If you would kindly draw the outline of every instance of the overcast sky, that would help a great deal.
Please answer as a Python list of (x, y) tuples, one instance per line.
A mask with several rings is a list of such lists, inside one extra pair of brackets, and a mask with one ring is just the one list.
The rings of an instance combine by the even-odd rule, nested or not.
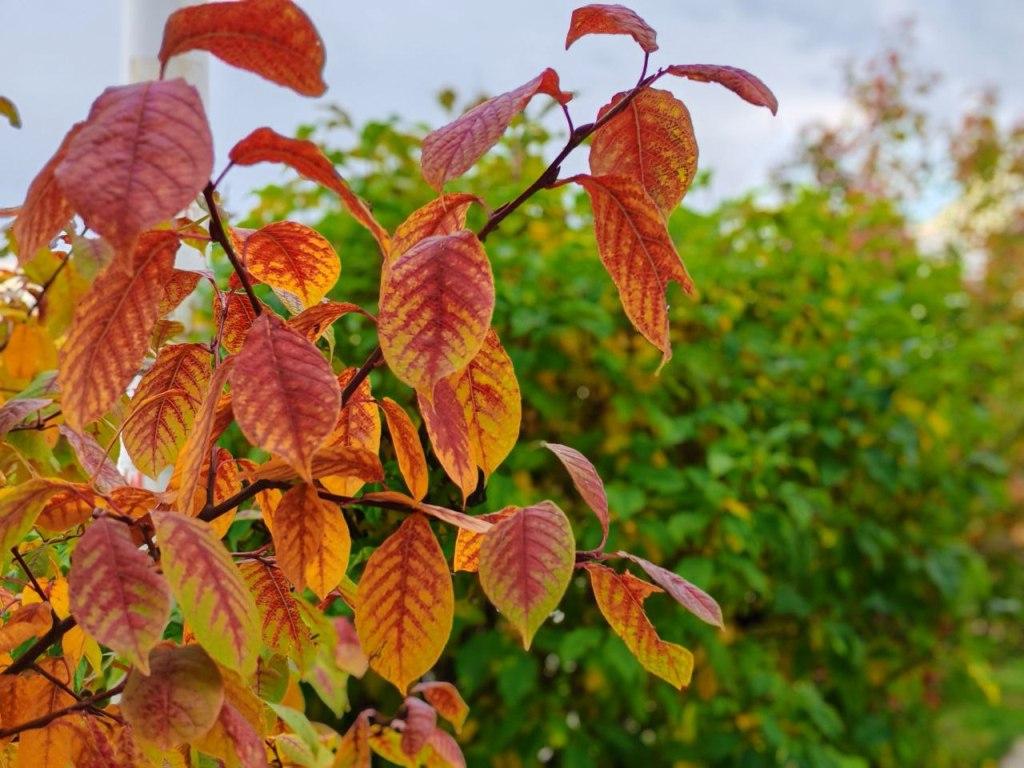
[[(702, 167), (715, 170), (711, 197), (729, 195), (763, 183), (770, 168), (788, 155), (799, 127), (812, 119), (843, 119), (840, 63), (850, 56), (877, 50), (886, 31), (908, 15), (918, 19), (919, 59), (948, 76), (936, 101), (936, 110), (948, 113), (984, 84), (1002, 85), (1006, 115), (1024, 115), (1024, 0), (861, 0), (855, 3), (820, 0), (634, 0), (629, 4), (657, 30), (660, 46), (653, 63), (727, 63), (750, 69), (770, 85), (780, 100), (779, 116), (751, 107), (719, 87), (679, 81), (670, 86), (690, 106), (700, 145)], [(440, 88), (455, 85), (463, 95), (509, 90), (551, 65), (561, 74), (563, 87), (579, 94), (572, 107), (577, 122), (587, 121), (610, 94), (635, 82), (640, 64), (639, 50), (628, 38), (590, 37), (564, 52), (563, 43), (571, 8), (581, 3), (564, 0), (299, 0), (321, 32), (327, 51), (327, 95), (314, 101), (217, 62), (210, 64), (210, 114), (219, 166), (231, 145), (259, 124), (287, 133), (321, 113), (325, 104), (336, 103), (358, 120), (395, 114), (436, 124), (443, 119), (434, 97)], [(70, 124), (84, 117), (92, 100), (108, 85), (122, 81), (124, 0), (0, 0), (0, 94), (13, 99), (22, 114), (23, 128), (15, 131), (0, 121), (0, 207), (19, 203), (32, 176), (52, 153)], [(234, 199), (248, 186), (276, 172), (265, 169), (254, 176), (236, 176), (227, 191)]]

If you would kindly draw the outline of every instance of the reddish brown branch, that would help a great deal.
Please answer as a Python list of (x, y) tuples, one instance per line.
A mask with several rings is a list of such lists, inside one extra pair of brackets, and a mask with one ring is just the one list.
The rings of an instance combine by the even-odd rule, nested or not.
[(341, 396), (341, 405), (344, 406), (351, 398), (359, 386), (366, 378), (373, 369), (380, 365), (383, 361), (383, 354), (380, 346), (377, 346), (348, 382), (342, 391)]
[(14, 675), (24, 671), (32, 666), (52, 645), (60, 640), (76, 623), (75, 619), (70, 616), (55, 624), (21, 656), (0, 673), (4, 675)]
[(210, 213), (209, 228), (211, 237), (221, 245), (241, 283), (257, 317), (262, 313), (262, 307), (255, 294), (244, 267), (240, 264), (230, 239), (223, 225), (214, 197), (215, 187), (211, 181), (202, 191)]
[(26, 731), (41, 728), (60, 718), (79, 711), (91, 709), (97, 704), (118, 694), (124, 689), (125, 681), (108, 690), (100, 692), (90, 697), (63, 708), (10, 728), (0, 730), (0, 739), (4, 739)]

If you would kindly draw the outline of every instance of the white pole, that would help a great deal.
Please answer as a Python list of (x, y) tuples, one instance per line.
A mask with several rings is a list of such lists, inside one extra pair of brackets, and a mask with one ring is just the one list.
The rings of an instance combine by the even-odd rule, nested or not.
[[(123, 0), (122, 55), (122, 80), (129, 83), (155, 79), (159, 76), (159, 62), (157, 57), (161, 43), (165, 21), (172, 12), (183, 5), (194, 4), (188, 0)], [(169, 63), (166, 77), (181, 77), (198, 89), (204, 103), (208, 106), (209, 91), (207, 54), (200, 52), (193, 52), (174, 57)]]

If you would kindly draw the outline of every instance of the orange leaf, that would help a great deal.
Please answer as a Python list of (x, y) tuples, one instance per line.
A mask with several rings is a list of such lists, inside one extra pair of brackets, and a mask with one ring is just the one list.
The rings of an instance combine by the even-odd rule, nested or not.
[(305, 96), (321, 96), (327, 88), (321, 77), (325, 60), (325, 51), (319, 34), (306, 14), (290, 0), (245, 0), (245, 2), (215, 2), (186, 7), (174, 12), (167, 20), (159, 56), (163, 68), (171, 57), (192, 50), (205, 50), (231, 65), (254, 73), (272, 82), (288, 87)]
[[(453, 558), (453, 571), (477, 572), (479, 568), (480, 550), (484, 540), (484, 533), (474, 532), (463, 528), (458, 531)], [(510, 506), (496, 512), (479, 516), (479, 518), (495, 525), (517, 511), (517, 507)]]
[(524, 647), (528, 649), (536, 631), (552, 611), (556, 608), (569, 584), (575, 561), (575, 545), (571, 528), (563, 512), (552, 502), (544, 501), (535, 505), (517, 510), (494, 526), (484, 537), (480, 552), (479, 579), (484, 592), (495, 606), (516, 628), (522, 636)]
[[(358, 478), (364, 482), (381, 482), (384, 478), (383, 469), (378, 456), (365, 450), (345, 447), (329, 447), (317, 451), (312, 460), (312, 477), (316, 479), (336, 475)], [(253, 478), (277, 481), (293, 480), (298, 476), (296, 471), (286, 460), (274, 458), (257, 467), (253, 474)]]
[(630, 9), (620, 5), (593, 4), (575, 9), (572, 14), (565, 44), (566, 49), (583, 36), (593, 34), (615, 34), (631, 36), (647, 54), (651, 53), (659, 49), (656, 41), (657, 33), (643, 19)]
[(17, 254), (20, 263), (24, 264), (51, 241), (73, 216), (73, 209), (56, 179), (55, 170), (66, 154), (68, 146), (83, 124), (78, 122), (68, 131), (54, 155), (47, 162), (30, 184), (20, 211), (13, 225), (13, 232), (17, 245)]
[[(216, 325), (221, 328), (221, 343), (229, 352), (236, 353), (241, 350), (248, 332), (256, 318), (256, 314), (249, 299), (245, 293), (240, 291), (229, 291), (215, 294), (213, 300), (213, 312)], [(270, 310), (260, 302), (261, 306), (265, 312)]]
[(150, 656), (150, 675), (136, 669), (129, 674), (121, 702), (122, 713), (138, 737), (163, 749), (171, 749), (200, 737), (214, 725), (223, 704), (224, 691), (220, 673), (216, 665), (198, 645), (178, 647), (166, 645), (154, 649)]
[(321, 600), (343, 579), (347, 568), (351, 547), (350, 533), (340, 510), (320, 500), (316, 487), (307, 483), (293, 487), (285, 493), (273, 513), (274, 542), (278, 566), (299, 591), (308, 586)]
[(428, 490), (429, 477), (424, 452), (416, 429), (404, 409), (394, 401), (385, 397), (378, 403), (384, 412), (400, 471), (411, 495), (418, 501), (424, 498)]
[(519, 434), (521, 415), (521, 403), (520, 392), (513, 365), (494, 330), (489, 330), (479, 351), (466, 367), (449, 378), (449, 382), (462, 409), (467, 427), (470, 451), (474, 462), (483, 471), (485, 479), (489, 477), (514, 447)]
[(102, 416), (116, 401), (134, 376), (146, 353), (150, 334), (159, 316), (158, 305), (163, 293), (163, 287), (172, 270), (178, 241), (173, 232), (149, 232), (140, 237), (134, 255), (120, 254), (97, 279), (75, 312), (69, 335), (63, 346), (57, 381), (61, 391), (61, 404), (67, 423), (78, 432), (85, 424)]
[(206, 483), (203, 471), (208, 465), (211, 453), (210, 447), (215, 435), (215, 422), (221, 392), (235, 363), (235, 358), (228, 358), (219, 367), (214, 370), (200, 408), (197, 412), (190, 430), (176, 460), (169, 487), (177, 490), (176, 508), (185, 514), (191, 516), (197, 514), (196, 501), (201, 498), (196, 492)]
[[(332, 431), (324, 441), (322, 450), (347, 447), (362, 450), (375, 455), (379, 453), (381, 433), (381, 423), (380, 414), (372, 396), (371, 386), (369, 378), (365, 378), (360, 383), (347, 402), (341, 406), (337, 421)], [(331, 492), (348, 496), (355, 495), (363, 485), (361, 478), (341, 475), (323, 477), (322, 482)], [(348, 368), (337, 377), (339, 386), (343, 391), (356, 372), (356, 368)]]
[(49, 604), (40, 602), (21, 606), (13, 610), (0, 628), (0, 653), (6, 654), (28, 640), (40, 637), (50, 629), (52, 622), (51, 608)]
[(424, 179), (435, 189), (441, 189), (445, 183), (462, 175), (499, 140), (511, 122), (527, 105), (536, 94), (545, 93), (565, 105), (571, 98), (571, 94), (560, 91), (557, 72), (548, 68), (535, 78), (513, 90), (492, 98), (474, 107), (451, 123), (429, 134), (423, 141), (421, 153), (421, 166)]
[(187, 207), (207, 182), (213, 165), (212, 139), (198, 91), (181, 79), (109, 87), (94, 102), (87, 120), (68, 145), (66, 155), (55, 170), (57, 180), (71, 204), (89, 226), (121, 251), (129, 247), (140, 233)]
[(453, 725), (457, 732), (461, 731), (469, 712), (469, 707), (457, 689), (452, 683), (440, 681), (421, 682), (412, 688), (412, 692), (421, 694), (434, 709)]
[(288, 582), (278, 567), (262, 560), (247, 560), (239, 564), (239, 570), (253, 595), (261, 618), (263, 643), (275, 652), (294, 660), (301, 670), (314, 652), (312, 636), (301, 618), (301, 608)]
[(166, 316), (176, 308), (193, 292), (202, 276), (199, 272), (188, 270), (175, 269), (164, 288), (164, 294), (161, 300), (159, 311), (161, 317)]
[(678, 602), (696, 616), (707, 623), (720, 628), (724, 627), (721, 608), (711, 596), (693, 584), (674, 573), (645, 559), (620, 550), (616, 555), (629, 559), (636, 563), (661, 587)]
[(627, 315), (637, 330), (663, 353), (662, 365), (671, 357), (666, 296), (668, 283), (675, 280), (688, 293), (694, 292), (693, 284), (669, 236), (664, 219), (654, 202), (639, 183), (626, 177), (610, 175), (602, 176), (579, 175), (571, 178), (585, 188), (591, 198), (598, 249), (602, 262), (618, 288), (620, 298)]
[[(190, 343), (170, 345), (161, 350), (153, 365), (143, 377), (132, 399), (131, 413), (122, 435), (124, 444), (136, 467), (145, 474), (154, 478), (167, 466), (173, 463), (191, 428), (212, 374), (209, 349), (206, 345)], [(154, 400), (149, 399), (172, 390), (176, 393)]]
[(395, 258), (426, 237), (452, 234), (465, 228), (467, 211), (474, 202), (481, 202), (477, 196), (465, 193), (442, 195), (413, 212), (395, 231), (389, 258)]
[(375, 219), (366, 204), (353, 193), (345, 181), (338, 173), (331, 162), (313, 142), (285, 137), (265, 126), (255, 130), (232, 148), (228, 156), (233, 164), (246, 166), (264, 162), (282, 163), (290, 167), (305, 178), (329, 189), (339, 196), (349, 213), (372, 234), (378, 243), (382, 253), (387, 253), (390, 247), (388, 233)]
[[(223, 448), (217, 448), (217, 458), (214, 476), (213, 495), (213, 504), (217, 505), (226, 501), (241, 490), (241, 475), (236, 461), (229, 451)], [(223, 538), (228, 532), (237, 511), (233, 509), (211, 521), (211, 527), (215, 535), (219, 538)], [(197, 507), (205, 503), (205, 488), (201, 492), (204, 496), (196, 503)]]
[(479, 351), (489, 327), (495, 300), (493, 274), (483, 246), (472, 232), (464, 229), (456, 234), (426, 238), (389, 263), (381, 279), (378, 327), (381, 347), (386, 361), (397, 377), (414, 388), (429, 393), (438, 380), (465, 367)]
[(777, 113), (778, 105), (776, 97), (763, 81), (751, 73), (739, 68), (723, 65), (674, 65), (667, 68), (668, 74), (701, 82), (712, 82), (720, 84), (732, 91), (746, 101), (756, 106), (763, 106), (769, 109), (773, 115)]
[(33, 526), (45, 503), (59, 491), (72, 487), (69, 483), (61, 480), (44, 478), (33, 478), (19, 484), (0, 488), (0, 573), (8, 561), (11, 549), (19, 544)]
[[(694, 179), (697, 169), (698, 148), (689, 113), (685, 105), (667, 91), (649, 88), (639, 92), (622, 112), (615, 116), (595, 133), (589, 159), (591, 171), (594, 175), (615, 174), (628, 177), (639, 183), (666, 217), (679, 204)], [(622, 100), (625, 94), (619, 93), (599, 111), (598, 120)]]
[(477, 469), (473, 460), (468, 428), (461, 405), (447, 379), (436, 384), (432, 401), (420, 394), (418, 398), (419, 406), (429, 438), (435, 454), (445, 471), (462, 492), (464, 502), (477, 486)]
[(311, 462), (314, 452), (334, 426), (340, 403), (340, 389), (328, 363), (312, 343), (288, 327), (277, 316), (265, 311), (254, 323), (237, 358), (231, 379), (234, 414), (241, 430), (252, 443), (286, 459), (305, 480), (311, 480)]
[(451, 577), (443, 554), (425, 516), (414, 513), (369, 557), (358, 588), (356, 622), (357, 634), (374, 670), (404, 693), (411, 682), (429, 670), (440, 656), (453, 625), (454, 601)]
[(374, 317), (354, 303), (327, 301), (308, 308), (288, 320), (288, 325), (311, 341), (316, 341), (336, 320), (349, 313), (356, 312), (374, 321)]
[[(36, 523), (37, 527), (53, 532), (61, 532), (80, 524), (91, 518), (94, 508), (100, 505), (100, 498), (87, 484), (69, 484), (69, 486), (56, 492), (43, 506)], [(114, 491), (123, 491), (127, 488), (119, 488)]]
[(216, 661), (247, 676), (254, 671), (259, 654), (261, 633), (259, 617), (254, 600), (227, 551), (206, 523), (174, 512), (154, 511), (152, 517), (161, 551), (161, 561), (165, 576), (178, 603), (183, 617), (199, 641)]
[(554, 453), (568, 472), (578, 492), (599, 520), (602, 531), (602, 538), (598, 549), (603, 549), (607, 540), (609, 529), (609, 511), (607, 497), (603, 482), (592, 463), (581, 453), (575, 449), (565, 445), (543, 442), (544, 446)]
[(169, 588), (150, 557), (138, 549), (125, 524), (101, 517), (90, 525), (74, 550), (68, 578), (72, 613), (82, 628), (97, 640), (125, 657), (144, 674), (149, 674), (149, 652), (160, 640), (171, 611), (171, 597)]
[(664, 679), (677, 688), (681, 689), (689, 684), (693, 669), (693, 657), (690, 651), (681, 646), (662, 640), (647, 616), (643, 606), (645, 598), (661, 589), (628, 573), (620, 574), (611, 569), (596, 563), (589, 563), (584, 566), (588, 572), (598, 607), (612, 628), (642, 665), (650, 672)]
[(336, 283), (340, 275), (340, 261), (329, 241), (315, 230), (301, 223), (289, 221), (277, 221), (250, 234), (244, 239), (240, 255), (242, 262), (253, 277), (279, 291), (286, 292), (281, 300), (292, 309), (298, 300), (296, 311), (316, 305)]
[(354, 722), (345, 733), (340, 741), (336, 754), (335, 768), (371, 768), (371, 754), (369, 741), (370, 735), (370, 718), (374, 715), (374, 710), (364, 710), (357, 715)]

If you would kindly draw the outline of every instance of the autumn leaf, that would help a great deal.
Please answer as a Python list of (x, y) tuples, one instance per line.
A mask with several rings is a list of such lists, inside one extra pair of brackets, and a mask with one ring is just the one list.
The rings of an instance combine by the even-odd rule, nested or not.
[(170, 15), (166, 23), (159, 58), (163, 70), (171, 57), (192, 50), (205, 50), (232, 66), (250, 71), (272, 82), (288, 87), (304, 96), (321, 96), (327, 88), (321, 77), (325, 60), (325, 51), (319, 34), (306, 14), (290, 0), (245, 0), (245, 2), (214, 2), (181, 8)]
[(513, 365), (494, 330), (489, 330), (479, 351), (466, 367), (449, 378), (449, 383), (463, 411), (472, 459), (488, 478), (513, 449), (519, 434), (521, 415), (521, 403), (520, 392)]
[(179, 242), (172, 232), (149, 232), (139, 239), (134, 255), (121, 254), (101, 274), (75, 312), (71, 329), (62, 349), (57, 381), (61, 391), (61, 407), (68, 425), (77, 431), (106, 412), (123, 392), (135, 374), (146, 353), (150, 334), (159, 316), (158, 306), (163, 290), (163, 284), (170, 276)]
[(81, 627), (97, 640), (125, 657), (144, 674), (149, 675), (149, 652), (160, 640), (171, 611), (170, 590), (151, 559), (133, 542), (127, 526), (107, 518), (101, 518), (90, 524), (74, 550), (68, 577), (72, 612)]
[(575, 560), (575, 545), (571, 528), (563, 512), (551, 501), (543, 501), (535, 505), (517, 510), (494, 526), (484, 537), (480, 550), (479, 575), (482, 588), (492, 603), (512, 623), (522, 636), (524, 648), (529, 649), (533, 636), (542, 623), (557, 606), (569, 584)]
[(16, 485), (0, 488), (0, 570), (9, 562), (11, 549), (22, 541), (34, 524), (45, 503), (60, 490), (68, 488), (69, 484), (62, 480), (46, 478), (33, 478)]
[(378, 403), (384, 414), (401, 474), (412, 497), (418, 501), (424, 498), (428, 490), (429, 477), (424, 452), (416, 428), (403, 408), (390, 398), (385, 397)]
[[(216, 325), (221, 329), (221, 343), (230, 353), (236, 353), (240, 351), (251, 327), (256, 318), (256, 314), (249, 299), (245, 293), (240, 291), (217, 292), (213, 299), (213, 313)], [(259, 302), (263, 311), (267, 311), (266, 306)]]
[[(102, 500), (92, 488), (86, 484), (71, 483), (52, 495), (43, 506), (35, 523), (38, 528), (53, 532), (61, 532), (80, 524), (91, 518), (94, 508), (101, 506)], [(112, 493), (126, 490), (126, 488), (117, 488)]]
[(569, 102), (571, 95), (560, 90), (558, 74), (549, 67), (533, 79), (513, 90), (492, 98), (474, 107), (451, 123), (429, 134), (423, 141), (421, 153), (421, 166), (424, 179), (434, 188), (440, 190), (445, 183), (462, 175), (499, 140), (513, 119), (522, 112), (533, 97), (540, 93), (547, 94), (563, 105)]
[(428, 739), (423, 765), (427, 768), (466, 768), (466, 760), (458, 744), (452, 736), (440, 728), (436, 728)]
[(19, 262), (25, 264), (42, 248), (46, 246), (72, 218), (73, 210), (56, 178), (55, 171), (64, 158), (69, 144), (84, 123), (76, 123), (67, 133), (55, 153), (34, 178), (29, 187), (19, 213), (13, 225), (13, 232), (16, 243)]
[(606, 34), (629, 35), (638, 43), (645, 53), (650, 54), (658, 49), (655, 30), (633, 11), (621, 5), (603, 4), (592, 4), (575, 9), (572, 14), (565, 44), (567, 51), (575, 41), (584, 36), (594, 34)]
[(311, 342), (288, 327), (276, 315), (266, 312), (254, 321), (230, 377), (235, 417), (243, 433), (252, 443), (285, 459), (307, 481), (312, 479), (311, 463), (314, 452), (335, 425), (340, 402), (340, 389), (329, 364)]
[(210, 446), (215, 434), (215, 425), (220, 395), (234, 365), (235, 359), (229, 358), (214, 370), (200, 406), (176, 460), (169, 487), (176, 490), (177, 494), (175, 504), (177, 509), (187, 515), (195, 515), (198, 511), (196, 504), (199, 497), (197, 490), (203, 486), (205, 479), (203, 471), (208, 465), (211, 453)]
[(87, 225), (119, 249), (127, 249), (140, 233), (187, 207), (207, 182), (213, 165), (212, 137), (197, 89), (179, 79), (109, 87), (94, 101), (87, 120), (71, 139), (63, 158), (54, 171), (58, 182), (75, 211), (81, 215)]
[(579, 175), (569, 179), (584, 187), (591, 199), (598, 250), (603, 264), (617, 287), (622, 305), (635, 328), (662, 352), (662, 365), (672, 356), (668, 332), (668, 312), (666, 293), (669, 282), (676, 281), (688, 294), (694, 291), (693, 284), (669, 236), (663, 216), (652, 199), (638, 182), (626, 177), (613, 175), (597, 176)]
[(609, 510), (607, 497), (603, 482), (592, 463), (582, 453), (571, 447), (559, 444), (543, 442), (542, 445), (554, 453), (569, 474), (577, 491), (597, 517), (602, 529), (602, 538), (598, 548), (603, 551), (609, 532)]
[(421, 512), (458, 528), (480, 534), (490, 530), (491, 524), (481, 516), (474, 516), (444, 507), (422, 502), (404, 494), (393, 491), (381, 491), (362, 494), (359, 498), (358, 502), (373, 505), (378, 505), (384, 508), (395, 508), (402, 509), (412, 512)]
[[(377, 455), (361, 449), (345, 447), (327, 447), (317, 451), (312, 460), (311, 473), (314, 480), (332, 476), (340, 476), (357, 478), (363, 482), (381, 482), (384, 478), (383, 468)], [(297, 471), (287, 462), (282, 459), (274, 458), (259, 466), (252, 474), (253, 479), (280, 481), (294, 480), (298, 475)]]
[[(457, 534), (453, 558), (453, 571), (477, 572), (479, 568), (480, 550), (485, 537), (484, 532), (475, 532), (461, 527)], [(494, 525), (515, 513), (519, 508), (510, 506), (496, 512), (480, 515), (478, 519), (484, 520)]]
[(616, 555), (630, 560), (638, 564), (654, 582), (664, 589), (667, 593), (688, 610), (703, 621), (719, 628), (724, 628), (721, 608), (713, 598), (695, 585), (672, 572), (645, 559), (620, 550)]
[(354, 194), (348, 185), (335, 169), (333, 164), (313, 142), (285, 137), (265, 126), (255, 130), (232, 148), (229, 154), (230, 161), (236, 165), (248, 166), (263, 162), (281, 163), (290, 167), (305, 178), (329, 189), (337, 194), (350, 214), (374, 236), (383, 254), (389, 253), (390, 245), (389, 235), (373, 216), (366, 204)]
[(12, 609), (0, 629), (0, 654), (6, 654), (30, 639), (41, 637), (52, 626), (52, 614), (50, 605), (46, 603), (32, 603)]
[(340, 740), (336, 755), (335, 768), (371, 768), (371, 755), (369, 742), (370, 732), (370, 719), (374, 714), (374, 710), (363, 710), (356, 716), (355, 720)]
[(457, 732), (461, 731), (469, 712), (469, 707), (457, 689), (452, 683), (440, 681), (420, 682), (412, 688), (412, 692), (422, 695), (431, 706), (441, 715), (452, 724)]
[[(667, 91), (647, 87), (636, 94), (625, 109), (615, 116), (595, 133), (589, 157), (590, 168), (593, 175), (614, 174), (630, 177), (644, 188), (666, 217), (680, 203), (694, 179), (697, 169), (698, 150), (689, 112), (684, 104)], [(619, 93), (598, 112), (598, 121), (625, 97), (627, 93)]]
[[(173, 464), (180, 448), (185, 442), (212, 376), (209, 348), (202, 343), (172, 344), (161, 350), (152, 366), (143, 377), (133, 396), (128, 420), (121, 436), (135, 467), (153, 479), (166, 467)], [(173, 391), (173, 394), (151, 401), (154, 396)]]
[[(375, 455), (379, 453), (382, 425), (379, 411), (373, 397), (369, 377), (362, 379), (347, 401), (341, 407), (336, 424), (323, 443), (321, 450), (337, 448), (351, 448), (367, 452)], [(364, 481), (358, 477), (338, 475), (322, 477), (322, 482), (330, 491), (341, 495), (352, 496), (362, 488)], [(338, 374), (338, 384), (343, 392), (356, 373), (356, 368), (349, 368)]]
[(721, 84), (746, 101), (756, 106), (763, 106), (769, 109), (774, 116), (777, 112), (778, 103), (774, 94), (759, 78), (747, 71), (736, 67), (721, 65), (672, 65), (665, 70), (668, 74), (701, 82), (711, 82)]
[(128, 485), (127, 481), (108, 456), (107, 451), (100, 447), (91, 434), (77, 432), (64, 425), (60, 425), (59, 432), (70, 444), (80, 465), (89, 479), (90, 483), (101, 493), (107, 493), (116, 487)]
[(314, 342), (319, 338), (340, 318), (354, 312), (375, 321), (374, 317), (354, 303), (344, 302), (327, 301), (308, 308), (286, 321), (292, 329)]
[(404, 725), (401, 737), (401, 749), (409, 758), (415, 758), (426, 744), (428, 739), (435, 729), (437, 720), (437, 713), (430, 704), (420, 699), (411, 696), (404, 699), (403, 706), (405, 710)]
[(316, 305), (336, 283), (340, 275), (340, 261), (329, 241), (315, 230), (301, 223), (289, 221), (279, 221), (267, 225), (245, 237), (239, 254), (243, 263), (253, 277), (275, 289), (286, 305), (298, 303), (296, 312)]
[(178, 307), (195, 289), (202, 275), (198, 272), (189, 270), (175, 269), (164, 287), (164, 293), (159, 306), (159, 314), (164, 317)]
[(49, 398), (15, 398), (4, 403), (0, 408), (0, 439), (4, 438), (11, 429), (23, 421), (31, 414), (39, 411), (54, 402)]
[(255, 602), (226, 550), (207, 523), (172, 512), (154, 511), (152, 515), (161, 552), (164, 573), (183, 615), (200, 643), (216, 661), (231, 669), (247, 675), (254, 671), (260, 647), (261, 627)]
[(397, 228), (392, 240), (389, 258), (393, 259), (427, 237), (453, 234), (465, 228), (468, 209), (474, 202), (481, 203), (477, 196), (466, 193), (441, 195), (415, 211)]
[(612, 628), (642, 665), (650, 672), (664, 679), (677, 688), (681, 689), (689, 684), (693, 669), (693, 657), (691, 652), (684, 647), (662, 640), (646, 615), (643, 604), (649, 595), (661, 591), (658, 587), (635, 577), (628, 572), (620, 574), (605, 566), (594, 563), (589, 563), (584, 566), (588, 572), (598, 607)]
[(214, 725), (201, 742), (200, 751), (223, 760), (226, 768), (265, 768), (269, 765), (263, 740), (249, 721), (233, 706), (225, 701)]
[(381, 281), (378, 326), (380, 343), (386, 362), (398, 378), (413, 387), (429, 394), (437, 381), (465, 367), (479, 351), (489, 327), (495, 301), (493, 275), (483, 246), (472, 232), (463, 230), (455, 234), (425, 238), (388, 264)]
[(347, 524), (339, 509), (322, 501), (315, 487), (309, 484), (300, 484), (286, 491), (274, 512), (274, 540), (278, 566), (299, 591), (308, 586), (321, 600), (340, 582), (346, 571), (351, 547), (351, 539)]
[(12, 127), (16, 128), (20, 128), (22, 124), (20, 116), (17, 108), (13, 101), (9, 98), (4, 96), (0, 96), (0, 115), (4, 116)]
[(461, 490), (464, 503), (477, 486), (477, 472), (470, 443), (469, 428), (461, 405), (449, 381), (445, 379), (435, 385), (432, 400), (418, 393), (418, 402), (430, 442), (436, 456), (446, 473)]
[(272, 563), (262, 560), (248, 560), (239, 563), (239, 570), (253, 595), (261, 618), (263, 643), (275, 652), (295, 661), (299, 668), (304, 668), (314, 652), (313, 643), (309, 630), (303, 622), (300, 613), (301, 609), (296, 597), (292, 593), (290, 585), (279, 568)]
[[(57, 658), (42, 658), (38, 664), (40, 672), (29, 671), (16, 676), (3, 676), (3, 685), (0, 689), (0, 702), (3, 706), (3, 721), (5, 726), (21, 725), (77, 703), (67, 691), (71, 681), (65, 661)], [(69, 765), (79, 745), (76, 733), (68, 718), (59, 718), (40, 728), (27, 729), (18, 736), (18, 756), (14, 763), (15, 768), (46, 768)]]
[(370, 555), (359, 583), (355, 624), (359, 640), (374, 670), (404, 693), (411, 682), (429, 670), (440, 656), (452, 627), (454, 612), (454, 598), (451, 577), (443, 554), (425, 516), (414, 513)]
[(146, 675), (137, 669), (130, 671), (121, 701), (122, 713), (138, 737), (163, 749), (171, 749), (199, 738), (213, 726), (221, 710), (224, 698), (223, 684), (217, 667), (203, 649), (196, 645), (180, 646), (163, 645), (154, 649), (149, 657), (150, 674)]

